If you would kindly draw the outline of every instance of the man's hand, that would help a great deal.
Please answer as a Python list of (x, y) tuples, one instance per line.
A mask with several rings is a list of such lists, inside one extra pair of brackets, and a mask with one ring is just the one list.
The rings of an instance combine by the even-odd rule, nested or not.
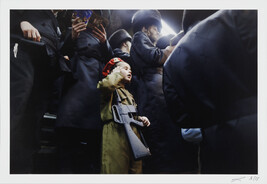
[(86, 30), (86, 26), (88, 26), (83, 22), (79, 22), (79, 19), (81, 18), (77, 17), (73, 20), (72, 21), (72, 39), (75, 40), (76, 40), (82, 31)]
[(21, 29), (25, 38), (30, 39), (34, 41), (40, 42), (41, 38), (39, 31), (28, 22), (26, 21), (22, 21), (20, 24)]
[(140, 120), (142, 121), (144, 125), (148, 127), (149, 125), (150, 127), (150, 122), (147, 117), (143, 116), (139, 116)]
[(106, 37), (106, 32), (102, 24), (100, 24), (101, 30), (96, 27), (94, 27), (92, 31), (94, 36), (101, 42), (99, 43), (103, 43), (102, 44), (106, 42), (107, 36)]
[(164, 51), (164, 55), (165, 53), (167, 57), (171, 54), (175, 47), (176, 46), (167, 46)]
[(70, 61), (69, 57), (67, 55), (63, 57), (65, 58), (63, 59)]
[(163, 65), (172, 52), (174, 50), (175, 46), (167, 46), (163, 51), (163, 56), (160, 62), (160, 64), (162, 64)]

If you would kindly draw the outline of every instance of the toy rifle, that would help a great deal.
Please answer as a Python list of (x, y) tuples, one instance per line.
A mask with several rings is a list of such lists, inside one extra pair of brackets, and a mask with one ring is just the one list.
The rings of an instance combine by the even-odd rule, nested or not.
[[(114, 96), (114, 105), (112, 105), (113, 118), (116, 123), (123, 124), (125, 129), (126, 134), (135, 160), (139, 160), (143, 158), (151, 155), (149, 148), (143, 144), (133, 131), (130, 125), (132, 123), (138, 125), (139, 127), (143, 127), (144, 126), (142, 122), (138, 121), (133, 118), (134, 115), (137, 115), (137, 112), (135, 106), (131, 105), (126, 105), (122, 104), (121, 99), (117, 91), (117, 89), (115, 89)], [(144, 144), (145, 142), (141, 133), (140, 131), (141, 139), (142, 137)]]

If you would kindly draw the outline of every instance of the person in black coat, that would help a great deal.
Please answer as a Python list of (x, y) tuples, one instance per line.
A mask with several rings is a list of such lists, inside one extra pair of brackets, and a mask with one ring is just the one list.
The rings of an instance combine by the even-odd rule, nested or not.
[(132, 79), (131, 84), (129, 84), (125, 87), (131, 92), (137, 101), (137, 88), (138, 82), (136, 74), (136, 68), (130, 56), (131, 43), (132, 39), (131, 35), (125, 30), (124, 29), (120, 29), (112, 33), (112, 34), (109, 38), (109, 42), (111, 46), (113, 49), (114, 57), (118, 57), (125, 61), (131, 66), (132, 72)]
[[(180, 125), (175, 125), (179, 127), (180, 133), (181, 131), (182, 140), (180, 141), (183, 146), (184, 150), (186, 150), (186, 158), (190, 159), (192, 164), (195, 164), (195, 166), (190, 166), (198, 168), (197, 171), (199, 174), (201, 164), (199, 158), (200, 147), (199, 145), (200, 143), (203, 139), (202, 132), (200, 128), (182, 128), (178, 126)], [(176, 36), (169, 41), (173, 44), (179, 42), (182, 37), (196, 25), (201, 21), (209, 16), (215, 12), (217, 11), (215, 10), (184, 10), (183, 14), (182, 25), (183, 30), (179, 32)], [(168, 107), (168, 111), (169, 111), (173, 121), (174, 123), (176, 114), (175, 113), (175, 109), (170, 108), (170, 104), (174, 103), (173, 102), (171, 98), (166, 98), (166, 102)], [(157, 45), (165, 45), (163, 44), (166, 42), (158, 40)]]
[(124, 29), (119, 29), (110, 35), (109, 39), (108, 39), (111, 46), (113, 50), (115, 58), (116, 57), (118, 57), (122, 59), (131, 65), (130, 56), (131, 41), (132, 39), (131, 35)]
[(12, 10), (10, 13), (10, 32), (11, 32), (10, 47), (10, 102), (10, 173), (22, 174), (27, 173), (33, 173), (33, 156), (38, 147), (39, 140), (38, 137), (40, 125), (39, 122), (46, 110), (52, 90), (54, 80), (60, 75), (61, 69), (59, 62), (59, 60), (64, 60), (63, 55), (60, 51), (63, 45), (63, 41), (57, 19), (58, 10), (24, 10), (18, 11)]
[(164, 65), (164, 92), (170, 109), (172, 109), (172, 116), (174, 120), (180, 127), (187, 128), (202, 128), (203, 140), (200, 145), (201, 171), (201, 173), (212, 174), (257, 174), (257, 11), (253, 10), (220, 10), (197, 24), (181, 39), (173, 53)]
[(33, 158), (34, 154), (38, 148), (39, 142), (39, 131), (40, 125), (39, 121), (46, 110), (52, 92), (53, 82), (61, 73), (62, 69), (59, 61), (64, 61), (63, 55), (60, 51), (64, 43), (62, 37), (58, 24), (57, 17), (59, 10), (12, 10), (10, 13), (10, 34), (11, 32), (10, 42), (10, 98), (10, 173), (22, 174), (34, 172), (33, 163)]
[(144, 169), (144, 173), (179, 173), (191, 171), (192, 168), (182, 164), (179, 155), (184, 152), (180, 144), (181, 136), (176, 128), (172, 123), (167, 108), (162, 88), (162, 67), (164, 63), (174, 47), (172, 46), (168, 46), (163, 49), (158, 48), (155, 45), (160, 36), (159, 33), (161, 29), (161, 17), (159, 12), (155, 10), (141, 10), (136, 12), (132, 19), (134, 35), (132, 41), (132, 45), (130, 53), (133, 62), (136, 66), (139, 79), (138, 84), (138, 109), (141, 115), (147, 116), (150, 120), (151, 126), (144, 131), (144, 135), (151, 152), (152, 156), (145, 161)]
[[(180, 173), (186, 173), (188, 174), (199, 173), (199, 143), (201, 140), (201, 133), (199, 129), (180, 129), (182, 128), (176, 125), (178, 124), (173, 124), (171, 128), (176, 130), (175, 135), (176, 133), (175, 137), (173, 134), (173, 139), (178, 139), (178, 144), (177, 148), (176, 148), (179, 153), (180, 154), (176, 154), (176, 159), (180, 161), (179, 162)], [(161, 49), (163, 49), (171, 45), (176, 45), (184, 35), (184, 31), (180, 31), (178, 34), (174, 35), (170, 34), (165, 36), (162, 36), (157, 42), (156, 46)], [(168, 113), (168, 114), (172, 115), (169, 112), (172, 109), (168, 109)], [(168, 102), (166, 99), (166, 103), (168, 107)]]
[[(73, 78), (72, 82), (67, 84), (67, 86), (63, 90), (63, 95), (60, 101), (57, 117), (56, 128), (58, 142), (59, 168), (59, 172), (68, 174), (75, 173), (100, 173), (100, 152), (102, 124), (100, 116), (100, 95), (97, 86), (98, 81), (102, 79), (102, 70), (106, 62), (108, 62), (113, 55), (112, 50), (106, 38), (106, 33), (103, 25), (99, 25), (101, 27), (92, 29), (87, 26), (86, 30), (82, 31), (73, 43), (72, 47), (73, 51), (68, 51), (74, 54), (70, 56), (71, 64), (71, 70)], [(102, 14), (96, 14), (100, 17)], [(75, 21), (79, 20), (78, 16)]]

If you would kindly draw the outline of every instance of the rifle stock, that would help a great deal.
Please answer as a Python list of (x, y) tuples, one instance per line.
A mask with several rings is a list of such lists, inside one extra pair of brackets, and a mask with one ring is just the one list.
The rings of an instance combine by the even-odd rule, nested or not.
[(141, 141), (136, 135), (133, 131), (130, 124), (132, 123), (142, 127), (144, 126), (142, 122), (133, 119), (133, 114), (137, 112), (136, 111), (135, 107), (132, 105), (123, 105), (118, 95), (116, 93), (117, 97), (116, 101), (114, 105), (112, 105), (112, 109), (113, 117), (115, 122), (124, 125), (126, 135), (133, 154), (133, 156), (135, 160), (139, 160), (143, 158), (151, 155), (149, 148), (145, 146), (144, 145)]
[(127, 137), (133, 154), (135, 160), (139, 160), (143, 158), (151, 155), (149, 148), (145, 147), (143, 144), (133, 131), (130, 125), (130, 124), (125, 123), (124, 126)]

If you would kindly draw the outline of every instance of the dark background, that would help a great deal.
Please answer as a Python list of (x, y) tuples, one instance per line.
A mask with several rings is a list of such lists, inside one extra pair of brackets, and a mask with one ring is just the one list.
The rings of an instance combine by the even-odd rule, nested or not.
[[(133, 15), (137, 10), (101, 10), (102, 14), (102, 16), (108, 19), (109, 23), (107, 27), (106, 28), (107, 35), (108, 37), (115, 31), (119, 29), (124, 29), (128, 31), (130, 35), (134, 36), (133, 35), (131, 24), (132, 17)], [(177, 33), (182, 29), (182, 22), (183, 10), (158, 10), (161, 14), (163, 20)], [(59, 13), (63, 16), (58, 16), (58, 18), (61, 30), (63, 32), (66, 27), (71, 27), (71, 22), (72, 10), (66, 10), (68, 11), (63, 11)]]
[[(108, 37), (115, 31), (122, 28), (126, 30), (132, 35), (131, 22), (131, 21), (133, 14), (138, 10), (103, 10), (103, 16), (107, 17), (107, 19), (109, 15), (109, 19), (110, 23), (106, 29)], [(181, 30), (181, 26), (182, 20), (183, 10), (159, 10), (161, 14), (163, 20), (177, 33)]]

